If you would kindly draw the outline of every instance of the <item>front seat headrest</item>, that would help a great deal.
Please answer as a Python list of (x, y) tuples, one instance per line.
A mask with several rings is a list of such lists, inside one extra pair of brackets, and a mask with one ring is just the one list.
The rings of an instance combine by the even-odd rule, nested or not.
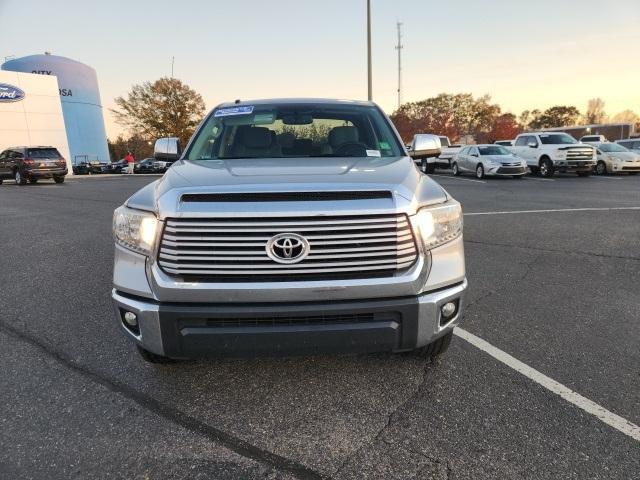
[(264, 148), (268, 148), (272, 145), (273, 139), (271, 132), (268, 128), (260, 127), (240, 127), (239, 132), (239, 143), (245, 147), (255, 149)]
[(328, 139), (329, 143), (332, 147), (338, 147), (343, 144), (353, 142), (359, 142), (359, 136), (357, 127), (353, 126), (341, 126), (339, 127), (335, 127), (331, 129)]

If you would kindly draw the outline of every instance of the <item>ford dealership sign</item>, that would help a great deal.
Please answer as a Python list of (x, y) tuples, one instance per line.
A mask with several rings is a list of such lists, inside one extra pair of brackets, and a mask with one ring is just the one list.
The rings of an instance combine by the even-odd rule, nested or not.
[(13, 102), (22, 100), (25, 96), (25, 92), (19, 88), (9, 84), (0, 83), (0, 102)]

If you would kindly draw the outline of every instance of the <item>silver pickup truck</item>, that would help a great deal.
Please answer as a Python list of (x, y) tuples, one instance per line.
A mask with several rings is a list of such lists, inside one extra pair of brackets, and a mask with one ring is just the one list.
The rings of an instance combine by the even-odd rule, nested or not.
[(156, 141), (157, 157), (178, 159), (161, 179), (142, 188), (114, 212), (115, 259), (112, 295), (117, 321), (146, 361), (157, 362), (212, 355), (239, 356), (389, 351), (418, 353), (431, 357), (445, 352), (462, 314), (462, 302), (466, 287), (461, 206), (445, 190), (417, 169), (391, 122), (377, 105), (369, 102), (299, 99), (240, 102), (219, 105), (205, 118), (182, 153), (176, 138), (167, 138)]

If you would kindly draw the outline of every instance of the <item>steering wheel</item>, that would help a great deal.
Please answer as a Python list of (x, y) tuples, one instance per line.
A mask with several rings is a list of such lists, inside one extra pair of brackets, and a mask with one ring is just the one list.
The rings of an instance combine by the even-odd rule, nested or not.
[(355, 156), (353, 157), (362, 156), (366, 156), (366, 152), (367, 148), (365, 144), (355, 141), (350, 141), (342, 144), (334, 150), (334, 155), (339, 156)]

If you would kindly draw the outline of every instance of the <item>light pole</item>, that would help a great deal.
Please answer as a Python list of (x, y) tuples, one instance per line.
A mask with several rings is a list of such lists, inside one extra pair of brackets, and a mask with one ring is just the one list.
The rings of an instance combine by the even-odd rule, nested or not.
[(368, 72), (368, 100), (372, 102), (372, 65), (371, 42), (371, 0), (367, 0), (367, 50)]

